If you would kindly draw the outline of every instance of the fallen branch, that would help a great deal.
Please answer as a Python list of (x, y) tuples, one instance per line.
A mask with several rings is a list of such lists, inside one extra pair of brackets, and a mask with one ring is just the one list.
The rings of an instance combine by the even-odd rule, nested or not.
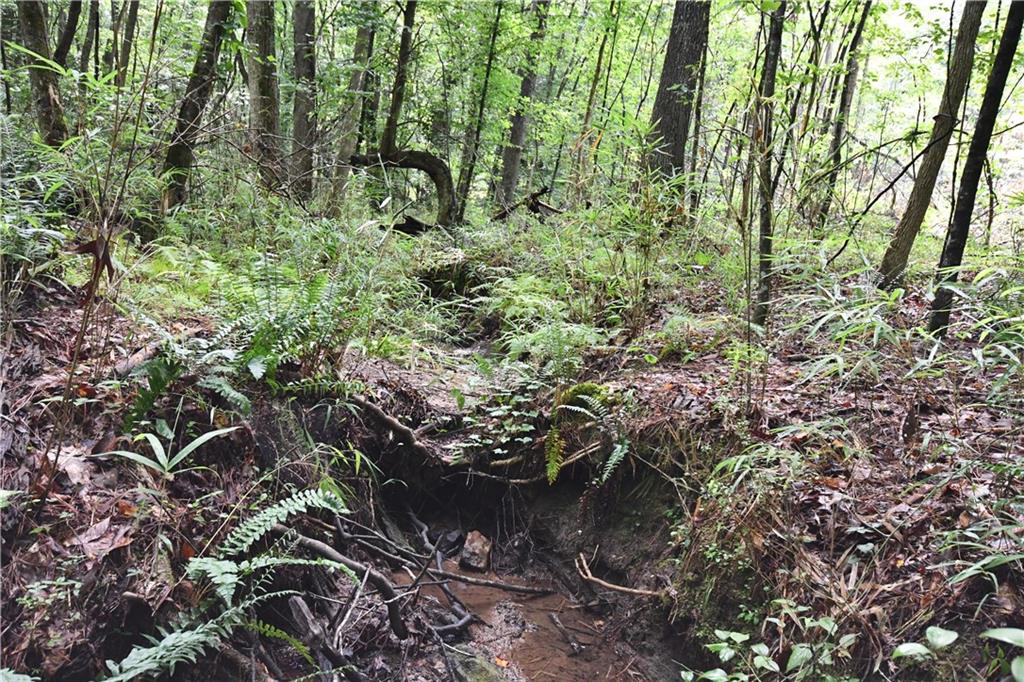
[(555, 593), (554, 589), (524, 586), (492, 580), (471, 577), (443, 570), (429, 569), (429, 574), (436, 578), (444, 578), (467, 584), (494, 588), (516, 593), (539, 595), (545, 595)]
[(610, 583), (595, 577), (592, 573), (583, 554), (581, 552), (576, 560), (576, 566), (580, 576), (586, 581), (613, 591), (639, 596), (654, 597), (659, 597), (663, 596), (663, 592), (657, 592), (641, 589), (621, 586)]
[(557, 614), (553, 612), (548, 612), (548, 618), (570, 646), (572, 652), (570, 656), (578, 655), (583, 649), (582, 645), (571, 634), (562, 623)]
[(370, 567), (346, 557), (330, 546), (312, 538), (307, 537), (288, 527), (281, 524), (275, 524), (273, 530), (278, 533), (294, 539), (299, 545), (332, 561), (342, 564), (354, 572), (363, 575), (377, 590), (383, 598), (387, 609), (392, 630), (399, 639), (405, 639), (409, 633), (402, 617), (399, 601), (393, 585), (386, 577)]

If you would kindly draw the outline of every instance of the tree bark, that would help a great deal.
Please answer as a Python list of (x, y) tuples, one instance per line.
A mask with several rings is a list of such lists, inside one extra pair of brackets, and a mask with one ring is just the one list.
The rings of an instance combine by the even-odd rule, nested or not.
[(918, 169), (916, 179), (905, 210), (886, 250), (879, 269), (880, 287), (891, 289), (902, 280), (912, 248), (927, 212), (942, 164), (957, 121), (957, 114), (963, 99), (974, 63), (975, 45), (986, 4), (983, 0), (979, 2), (968, 2), (963, 11), (943, 93), (925, 154)]
[(163, 168), (163, 175), (167, 182), (162, 199), (162, 208), (166, 211), (185, 201), (189, 176), (194, 160), (194, 148), (201, 129), (202, 118), (210, 97), (216, 77), (216, 66), (227, 23), (231, 15), (233, 0), (212, 0), (209, 5), (202, 40), (181, 105)]
[(252, 147), (258, 166), (261, 180), (268, 189), (278, 189), (282, 183), (281, 174), (279, 92), (275, 44), (275, 1), (247, 0), (248, 38), (250, 50), (248, 69), (251, 118)]
[(23, 46), (40, 57), (30, 59), (29, 78), (40, 133), (45, 143), (52, 147), (59, 147), (67, 137), (68, 133), (64, 117), (64, 113), (60, 98), (57, 74), (42, 60), (50, 60), (49, 42), (43, 3), (38, 0), (23, 0), (17, 4)]
[(333, 191), (331, 199), (332, 211), (336, 214), (346, 194), (351, 173), (350, 157), (357, 152), (359, 137), (359, 126), (365, 97), (363, 89), (367, 74), (369, 52), (374, 30), (370, 27), (364, 26), (358, 29), (353, 52), (353, 69), (349, 79), (347, 96), (348, 100), (342, 119), (340, 129), (340, 144), (338, 156), (339, 162), (334, 174)]
[[(91, 0), (89, 7), (89, 13), (87, 19), (87, 27), (86, 34), (79, 60), (79, 71), (86, 73), (89, 66), (89, 61), (92, 54), (94, 46), (98, 41), (97, 37), (99, 22), (99, 0)], [(93, 75), (98, 78), (98, 71)]]
[(824, 194), (817, 215), (817, 226), (819, 231), (823, 229), (829, 213), (842, 159), (842, 147), (845, 135), (858, 73), (858, 63), (859, 49), (863, 36), (864, 28), (872, 7), (872, 0), (868, 0), (863, 5), (862, 13), (850, 43), (838, 111), (835, 116), (829, 150), (829, 170), (825, 180)]
[(137, 23), (139, 7), (139, 0), (133, 0), (128, 3), (127, 16), (121, 43), (121, 46), (117, 56), (117, 73), (115, 77), (115, 84), (119, 87), (123, 86), (126, 79), (128, 66), (130, 61)]
[(685, 160), (689, 130), (702, 58), (707, 48), (710, 14), (710, 1), (677, 0), (661, 75), (652, 113), (653, 139), (656, 146), (649, 160), (650, 167), (659, 170), (666, 178), (686, 170)]
[(497, 188), (496, 202), (501, 206), (506, 206), (513, 201), (518, 181), (522, 156), (527, 137), (529, 119), (528, 109), (532, 100), (536, 83), (536, 70), (537, 52), (544, 39), (547, 12), (550, 4), (550, 0), (534, 0), (533, 8), (537, 18), (537, 24), (530, 37), (531, 51), (527, 64), (521, 75), (521, 84), (519, 96), (511, 121), (510, 138), (502, 153), (502, 165), (501, 178)]
[(293, 189), (299, 199), (308, 200), (312, 193), (313, 183), (313, 151), (316, 135), (316, 65), (314, 44), (315, 36), (315, 0), (295, 0), (293, 13), (294, 47), (294, 63), (296, 87), (293, 104), (293, 142), (292, 157), (294, 182)]
[(997, 116), (1024, 22), (1024, 0), (1014, 0), (1010, 5), (1004, 29), (986, 86), (973, 135), (965, 161), (953, 216), (942, 253), (936, 277), (937, 286), (928, 331), (944, 335), (949, 323), (953, 293), (949, 285), (956, 282), (965, 249), (979, 184)]
[(455, 214), (457, 223), (463, 220), (469, 193), (473, 181), (479, 149), (484, 117), (495, 53), (496, 42), (500, 27), (500, 22), (503, 4), (501, 0), (497, 1), (494, 20), (490, 34), (488, 52), (478, 105), (477, 114), (464, 156), (464, 162), (460, 168)]
[(82, 0), (72, 0), (69, 4), (67, 19), (54, 51), (53, 61), (65, 68), (70, 49), (76, 34), (80, 18), (82, 7)]
[(760, 146), (758, 168), (759, 200), (759, 240), (758, 249), (759, 277), (757, 297), (753, 318), (754, 324), (763, 327), (767, 321), (771, 294), (773, 246), (772, 135), (775, 86), (778, 66), (780, 59), (786, 4), (783, 0), (771, 14), (769, 33), (765, 50), (765, 59), (758, 90), (759, 131)]
[(403, 25), (396, 66), (395, 79), (392, 90), (391, 101), (380, 144), (381, 155), (388, 155), (397, 150), (397, 130), (403, 104), (408, 74), (408, 67), (411, 60), (412, 38), (417, 0), (407, 0), (403, 13)]

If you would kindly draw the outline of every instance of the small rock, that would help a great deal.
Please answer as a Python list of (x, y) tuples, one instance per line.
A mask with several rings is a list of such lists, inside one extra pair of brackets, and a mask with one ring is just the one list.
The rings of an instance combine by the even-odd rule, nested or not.
[(461, 552), (460, 565), (463, 569), (485, 572), (489, 566), (489, 561), (492, 544), (488, 538), (478, 531), (472, 530), (467, 536)]

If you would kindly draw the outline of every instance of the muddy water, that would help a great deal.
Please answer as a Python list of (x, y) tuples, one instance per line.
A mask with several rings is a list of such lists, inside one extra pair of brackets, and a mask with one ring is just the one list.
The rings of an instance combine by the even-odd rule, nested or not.
[[(455, 644), (456, 648), (471, 651), (490, 662), (510, 680), (547, 681), (650, 680), (635, 667), (636, 656), (607, 636), (607, 621), (602, 617), (592, 614), (566, 596), (559, 594), (536, 596), (512, 593), (496, 588), (452, 582), (451, 589), (470, 611), (485, 622), (472, 624), (469, 629), (469, 642)], [(421, 594), (448, 606), (448, 600), (437, 586), (426, 586)], [(522, 584), (529, 584), (514, 577), (466, 572), (466, 575)], [(446, 562), (446, 570), (459, 571), (456, 562)], [(409, 576), (395, 575), (397, 582), (409, 584)], [(564, 632), (557, 626), (552, 614), (564, 628)]]

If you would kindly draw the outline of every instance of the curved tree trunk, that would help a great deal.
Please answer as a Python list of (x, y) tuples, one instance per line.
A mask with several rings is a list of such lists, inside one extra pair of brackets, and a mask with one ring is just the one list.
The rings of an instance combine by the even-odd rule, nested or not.
[(1024, 0), (1014, 0), (1011, 4), (999, 46), (986, 86), (973, 135), (965, 161), (953, 217), (942, 253), (936, 278), (938, 285), (932, 307), (932, 313), (929, 323), (929, 332), (943, 334), (949, 323), (954, 292), (947, 285), (956, 282), (965, 249), (979, 184), (997, 116), (1024, 22)]
[(226, 24), (231, 15), (233, 0), (212, 0), (209, 5), (202, 41), (182, 102), (175, 128), (163, 167), (163, 175), (167, 181), (162, 200), (162, 208), (166, 211), (185, 201), (189, 176), (194, 160), (194, 148), (201, 129), (202, 118), (211, 94), (216, 75), (215, 71)]
[(312, 193), (313, 183), (313, 150), (316, 134), (316, 98), (315, 23), (315, 5), (313, 0), (295, 0), (293, 13), (294, 47), (294, 71), (296, 86), (293, 103), (293, 137), (292, 164), (295, 194), (302, 200), (308, 200)]
[(653, 137), (657, 145), (649, 160), (650, 165), (667, 177), (686, 170), (685, 161), (689, 130), (700, 71), (700, 65), (707, 47), (710, 15), (710, 2), (706, 0), (695, 1), (677, 0), (661, 75), (652, 113)]
[[(513, 202), (519, 175), (523, 150), (527, 137), (528, 121), (527, 110), (532, 100), (536, 82), (536, 52), (531, 52), (526, 69), (522, 72), (519, 99), (512, 117), (509, 143), (502, 152), (502, 165), (501, 178), (497, 188), (496, 202), (504, 207)], [(537, 25), (529, 38), (534, 50), (538, 50), (544, 39), (546, 16), (551, 0), (534, 0), (534, 9), (537, 19)]]
[(454, 186), (449, 168), (442, 160), (429, 152), (406, 150), (387, 152), (382, 151), (352, 156), (350, 160), (351, 165), (367, 167), (380, 166), (419, 170), (425, 172), (431, 178), (437, 193), (438, 210), (436, 220), (436, 225), (447, 226), (452, 223), (454, 216), (455, 197)]
[[(63, 143), (68, 134), (60, 98), (57, 74), (42, 60), (34, 58), (30, 61), (29, 77), (40, 134), (47, 145), (57, 147)], [(44, 60), (50, 60), (49, 42), (43, 3), (38, 0), (24, 0), (17, 3), (22, 45)]]
[(68, 15), (64, 27), (54, 51), (53, 61), (65, 68), (70, 49), (76, 34), (80, 18), (82, 7), (82, 0), (71, 0), (68, 9)]
[(787, 3), (783, 0), (771, 14), (770, 28), (765, 51), (765, 60), (758, 91), (759, 128), (760, 136), (758, 172), (759, 205), (759, 247), (758, 251), (759, 273), (757, 299), (752, 322), (763, 327), (767, 320), (771, 295), (773, 244), (772, 138), (774, 98), (777, 72), (780, 59), (783, 30)]
[(275, 1), (248, 0), (247, 7), (248, 26), (247, 33), (250, 50), (248, 69), (251, 118), (252, 146), (263, 184), (270, 189), (278, 189), (282, 183), (281, 171), (279, 93), (275, 44), (275, 20), (274, 15)]
[(986, 2), (967, 2), (963, 12), (957, 35), (955, 49), (950, 62), (948, 75), (925, 155), (919, 167), (914, 185), (905, 210), (886, 250), (879, 269), (880, 287), (892, 288), (901, 280), (906, 269), (911, 251), (928, 209), (934, 189), (957, 119), (957, 114), (963, 99), (973, 66), (976, 42)]

